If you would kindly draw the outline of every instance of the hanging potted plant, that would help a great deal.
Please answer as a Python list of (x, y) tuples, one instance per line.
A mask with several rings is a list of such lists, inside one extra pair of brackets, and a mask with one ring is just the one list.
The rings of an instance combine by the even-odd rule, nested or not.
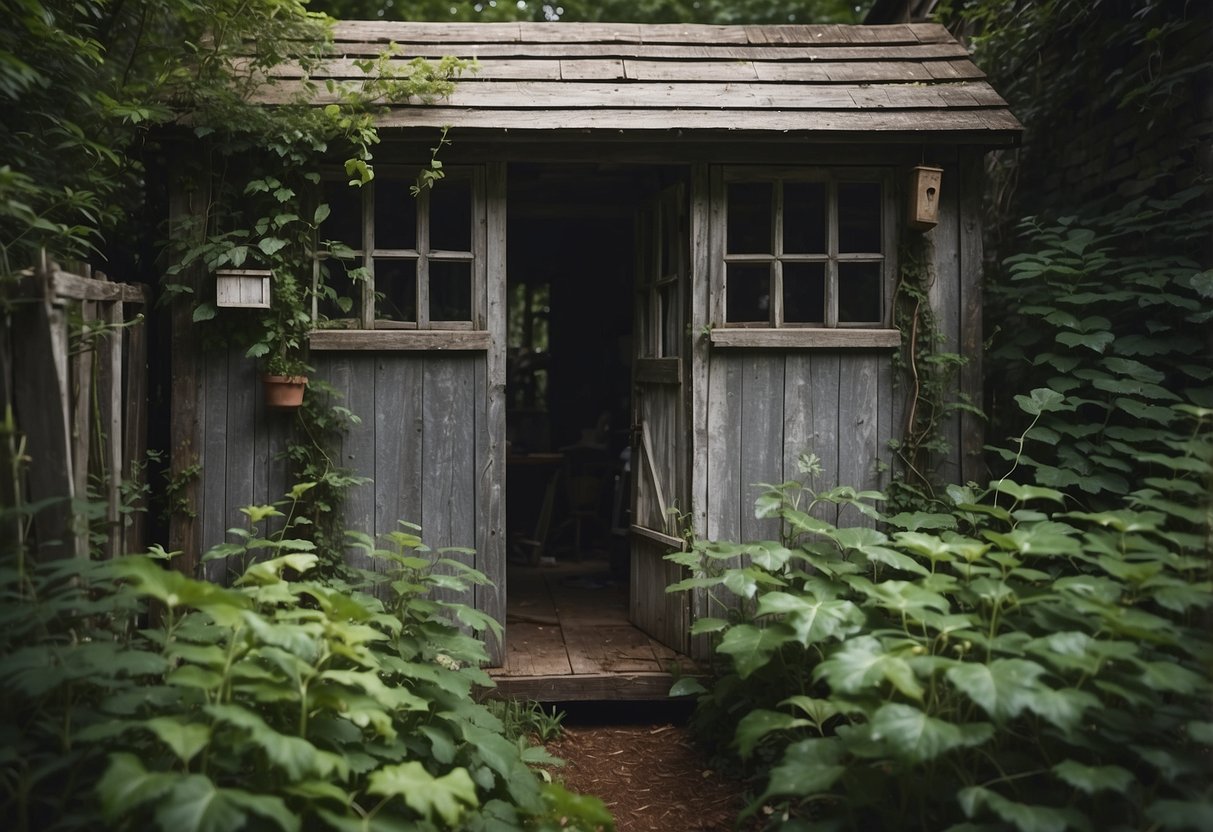
[(266, 407), (278, 409), (291, 409), (300, 407), (311, 370), (304, 359), (308, 333), (312, 330), (312, 320), (306, 309), (307, 295), (306, 287), (294, 277), (291, 270), (275, 270), (272, 282), (272, 305), (261, 317), (262, 332), (260, 338), (247, 350), (247, 355), (264, 360), (262, 378)]

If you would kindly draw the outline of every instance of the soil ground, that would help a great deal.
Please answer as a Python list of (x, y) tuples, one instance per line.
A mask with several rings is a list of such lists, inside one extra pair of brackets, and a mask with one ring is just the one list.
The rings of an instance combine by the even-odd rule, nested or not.
[(727, 832), (733, 829), (738, 814), (745, 805), (743, 783), (712, 767), (693, 741), (685, 723), (686, 709), (664, 708), (641, 703), (613, 704), (582, 703), (567, 706), (563, 735), (546, 744), (549, 751), (567, 763), (551, 773), (570, 790), (599, 797), (615, 817), (617, 832)]

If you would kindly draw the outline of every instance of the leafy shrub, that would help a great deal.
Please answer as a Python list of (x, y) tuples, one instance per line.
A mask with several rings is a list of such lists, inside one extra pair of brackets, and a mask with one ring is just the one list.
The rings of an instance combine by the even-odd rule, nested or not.
[(529, 766), (552, 761), (543, 749), (504, 738), (500, 720), (472, 698), (473, 686), (492, 684), (479, 666), (486, 658), (482, 642), (459, 627), (499, 631), (497, 624), (468, 606), (425, 597), (434, 585), (463, 590), (487, 579), (474, 570), (426, 549), (413, 533), (393, 533), (386, 549), (362, 535), (351, 539), (385, 569), (358, 588), (308, 578), (317, 561), (310, 542), (256, 531), (279, 512), (272, 506), (246, 508), (251, 530), (239, 530), (240, 542), (211, 553), (246, 564), (233, 588), (195, 580), (164, 566), (165, 552), (98, 562), (71, 560), (31, 566), (10, 557), (0, 570), (2, 644), (0, 770), (5, 817), (14, 829), (89, 828), (197, 830), (270, 829), (558, 829), (610, 828), (601, 804), (543, 784)]
[[(699, 700), (699, 725), (732, 738), (731, 749), (755, 769), (763, 786), (746, 813), (768, 812), (772, 828), (928, 830), (1209, 829), (1213, 824), (1207, 775), (1213, 746), (1210, 671), (1213, 649), (1207, 612), (1213, 604), (1210, 579), (1208, 491), (1213, 471), (1213, 410), (1172, 403), (1168, 424), (1191, 438), (1161, 453), (1175, 481), (1148, 487), (1169, 496), (1105, 511), (1066, 510), (1072, 503), (1060, 490), (1003, 478), (979, 494), (970, 487), (949, 487), (950, 511), (882, 517), (884, 529), (835, 527), (812, 516), (819, 501), (871, 503), (879, 496), (842, 489), (819, 493), (799, 481), (771, 485), (757, 503), (756, 515), (781, 519), (784, 540), (746, 544), (696, 542), (692, 551), (668, 556), (694, 572), (672, 591), (708, 587), (730, 615), (696, 622), (695, 631), (717, 637), (722, 675)], [(1053, 390), (1038, 389), (1018, 403), (1036, 418), (1074, 407)], [(802, 471), (818, 471), (816, 459), (803, 457)], [(1203, 521), (1197, 524), (1192, 507), (1203, 506)]]

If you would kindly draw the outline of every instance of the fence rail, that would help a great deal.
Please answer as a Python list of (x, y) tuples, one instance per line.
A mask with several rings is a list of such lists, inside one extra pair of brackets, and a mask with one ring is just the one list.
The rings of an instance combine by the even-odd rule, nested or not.
[[(30, 544), (40, 557), (88, 556), (94, 537), (106, 557), (144, 548), (146, 530), (143, 511), (124, 511), (141, 497), (128, 486), (142, 482), (147, 432), (147, 340), (144, 313), (151, 296), (146, 286), (113, 282), (83, 266), (73, 273), (44, 258), (42, 263), (0, 287), (5, 312), (0, 317), (0, 404), (5, 410), (0, 452), (3, 462), (0, 503), (9, 506), (25, 504), (33, 513), (32, 525), (10, 514), (0, 531), (0, 548)], [(87, 510), (83, 498), (103, 509)]]

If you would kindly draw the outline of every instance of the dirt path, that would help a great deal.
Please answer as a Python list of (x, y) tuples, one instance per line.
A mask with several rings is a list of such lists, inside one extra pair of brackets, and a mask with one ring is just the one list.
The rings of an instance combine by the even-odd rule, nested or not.
[(709, 767), (684, 726), (670, 722), (655, 724), (594, 724), (594, 720), (579, 715), (567, 725), (562, 736), (546, 745), (551, 752), (566, 761), (566, 765), (552, 774), (573, 791), (595, 795), (603, 800), (615, 818), (618, 832), (726, 832), (733, 829), (737, 814), (744, 806), (742, 784)]

